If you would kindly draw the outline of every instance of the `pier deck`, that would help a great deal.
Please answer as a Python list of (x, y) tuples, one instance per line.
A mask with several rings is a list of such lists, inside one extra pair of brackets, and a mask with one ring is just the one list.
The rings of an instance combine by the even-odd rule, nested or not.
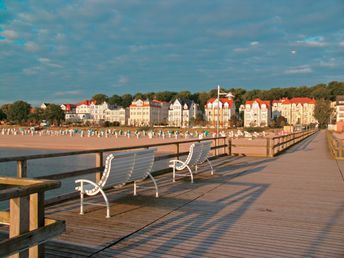
[[(87, 213), (83, 216), (79, 215), (79, 200), (74, 200), (47, 208), (47, 217), (66, 220), (66, 232), (58, 238), (46, 244), (47, 257), (70, 257), (75, 256), (106, 257), (139, 257), (143, 256), (188, 257), (224, 257), (344, 257), (344, 161), (337, 161), (329, 159), (324, 132), (320, 132), (289, 149), (284, 153), (274, 158), (224, 157), (213, 161), (216, 175), (212, 176), (207, 171), (196, 176), (194, 185), (182, 178), (173, 184), (169, 173), (158, 177), (161, 198), (156, 199), (152, 190), (142, 190), (137, 197), (131, 196), (132, 187), (119, 191), (114, 191), (110, 196), (111, 204), (111, 219), (105, 219), (105, 207), (93, 206), (86, 206)], [(102, 201), (101, 197), (95, 197), (95, 201)]]

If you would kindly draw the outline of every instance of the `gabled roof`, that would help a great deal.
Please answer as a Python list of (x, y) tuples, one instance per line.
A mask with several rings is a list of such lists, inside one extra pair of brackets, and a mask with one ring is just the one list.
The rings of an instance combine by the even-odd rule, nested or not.
[(313, 99), (305, 97), (297, 97), (299, 98), (294, 98), (290, 99), (286, 98), (283, 98), (279, 100), (273, 100), (273, 103), (290, 104), (306, 104), (304, 103), (310, 104), (314, 104), (316, 103), (315, 99)]
[(89, 106), (91, 104), (96, 104), (96, 101), (94, 100), (86, 100), (82, 101), (78, 104), (75, 106), (85, 105)]
[(268, 107), (270, 107), (270, 101), (266, 100), (262, 100), (258, 98), (254, 100), (250, 100), (246, 101), (246, 105), (249, 104), (247, 105), (251, 105), (255, 102), (257, 102), (259, 105), (260, 108), (262, 104), (264, 104)]
[(75, 108), (76, 108), (77, 105), (73, 104), (62, 104), (66, 107), (66, 111), (70, 111)]
[[(232, 99), (224, 98), (220, 98), (219, 101), (223, 104), (228, 103), (230, 108), (232, 107), (234, 102), (233, 101)], [(208, 100), (206, 105), (210, 104), (208, 103), (212, 103), (214, 102), (218, 99), (216, 98), (212, 98)]]

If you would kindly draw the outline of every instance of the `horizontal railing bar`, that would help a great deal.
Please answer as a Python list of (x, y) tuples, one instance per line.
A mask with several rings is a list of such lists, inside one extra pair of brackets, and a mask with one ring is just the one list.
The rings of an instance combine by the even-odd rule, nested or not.
[[(105, 167), (103, 166), (101, 167), (97, 167), (79, 170), (67, 172), (65, 172), (57, 174), (53, 174), (45, 176), (35, 177), (35, 179), (44, 179), (59, 180), (77, 176), (90, 174), (98, 172), (99, 170), (103, 170)], [(159, 156), (156, 156), (154, 160), (159, 161), (164, 160), (169, 158), (173, 158), (177, 156), (178, 155), (174, 153), (172, 154), (163, 155)], [(218, 145), (220, 146), (212, 147), (212, 149), (216, 149), (221, 148), (228, 146), (229, 145)], [(187, 152), (180, 152), (179, 155), (180, 156), (188, 155), (190, 151), (185, 151)]]
[(215, 137), (211, 138), (199, 139), (192, 140), (180, 141), (164, 143), (150, 144), (133, 146), (123, 147), (112, 148), (102, 149), (84, 150), (82, 151), (73, 151), (56, 153), (44, 154), (37, 154), (24, 156), (20, 156), (10, 157), (0, 158), (0, 163), (2, 162), (6, 162), (22, 160), (26, 160), (39, 159), (48, 158), (59, 157), (76, 155), (89, 154), (103, 152), (120, 151), (125, 150), (129, 150), (142, 148), (146, 148), (162, 146), (181, 144), (211, 140), (222, 139), (226, 139), (226, 137)]

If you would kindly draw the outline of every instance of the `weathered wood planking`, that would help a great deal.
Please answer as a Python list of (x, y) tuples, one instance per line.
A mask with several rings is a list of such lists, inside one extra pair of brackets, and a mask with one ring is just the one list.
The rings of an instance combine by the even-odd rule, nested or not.
[[(78, 199), (50, 207), (47, 212), (52, 218), (66, 220), (67, 228), (65, 233), (58, 238), (63, 243), (67, 243), (64, 248), (61, 242), (51, 242), (46, 245), (46, 255), (53, 257), (83, 256), (102, 257), (181, 257), (225, 257), (344, 257), (344, 183), (340, 171), (344, 164), (330, 159), (326, 147), (325, 136), (322, 132), (317, 135), (309, 138), (287, 150), (285, 154), (271, 159), (263, 159), (244, 157), (225, 157), (215, 160), (215, 174), (212, 178), (208, 173), (199, 174), (195, 178), (195, 184), (191, 184), (186, 180), (178, 180), (174, 185), (170, 174), (158, 177), (161, 194), (159, 199), (153, 198), (150, 190), (139, 191), (139, 196), (133, 198), (130, 188), (114, 192), (111, 196), (111, 219), (104, 219), (104, 207), (89, 207), (88, 212), (83, 216), (78, 215), (79, 207)], [(92, 200), (102, 200), (97, 197)]]

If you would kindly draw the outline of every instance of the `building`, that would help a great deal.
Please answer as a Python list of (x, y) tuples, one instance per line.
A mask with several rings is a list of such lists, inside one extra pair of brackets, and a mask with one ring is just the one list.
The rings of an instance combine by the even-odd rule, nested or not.
[(50, 104), (50, 103), (43, 102), (40, 106), (40, 108), (45, 110)]
[(314, 116), (314, 111), (316, 100), (309, 98), (294, 98), (290, 99), (285, 98), (273, 101), (272, 113), (273, 119), (279, 116), (283, 116), (287, 119), (287, 123), (293, 125), (299, 124), (300, 125), (308, 125), (312, 123), (316, 123), (317, 122)]
[(83, 121), (87, 121), (87, 120), (91, 119), (90, 109), (90, 105), (93, 104), (97, 103), (96, 102), (92, 100), (85, 100), (76, 105), (76, 119)]
[(248, 101), (247, 100), (245, 104), (244, 115), (244, 127), (265, 127), (269, 125), (271, 116), (271, 112), (270, 101), (265, 101), (258, 98), (257, 99)]
[(205, 117), (209, 124), (213, 126), (217, 126), (217, 119), (219, 119), (219, 127), (228, 127), (230, 126), (230, 122), (232, 115), (235, 115), (235, 104), (233, 98), (235, 97), (231, 94), (230, 95), (229, 93), (227, 98), (220, 98), (218, 102), (217, 98), (212, 98), (208, 100), (205, 106)]
[(121, 125), (127, 125), (129, 116), (129, 108), (117, 107), (112, 109), (107, 109), (104, 111), (105, 115), (104, 117), (104, 121), (114, 122), (118, 122), (120, 126)]
[(337, 96), (336, 99), (336, 120), (337, 124), (339, 122), (344, 122), (344, 95), (342, 96)]
[(149, 126), (163, 124), (167, 124), (168, 120), (168, 115), (169, 103), (155, 100), (151, 100), (147, 99), (147, 100), (138, 99), (133, 101), (129, 107), (129, 117), (128, 124), (132, 126)]
[(76, 109), (77, 105), (73, 104), (64, 104), (60, 105), (60, 107), (64, 112), (65, 114), (65, 120), (68, 121), (77, 121), (78, 119), (77, 115), (76, 114)]
[(197, 104), (190, 100), (185, 101), (179, 100), (181, 99), (177, 99), (172, 103), (170, 104), (168, 112), (168, 124), (169, 126), (182, 127), (189, 127), (191, 119), (196, 119), (197, 113), (199, 112), (199, 108)]

